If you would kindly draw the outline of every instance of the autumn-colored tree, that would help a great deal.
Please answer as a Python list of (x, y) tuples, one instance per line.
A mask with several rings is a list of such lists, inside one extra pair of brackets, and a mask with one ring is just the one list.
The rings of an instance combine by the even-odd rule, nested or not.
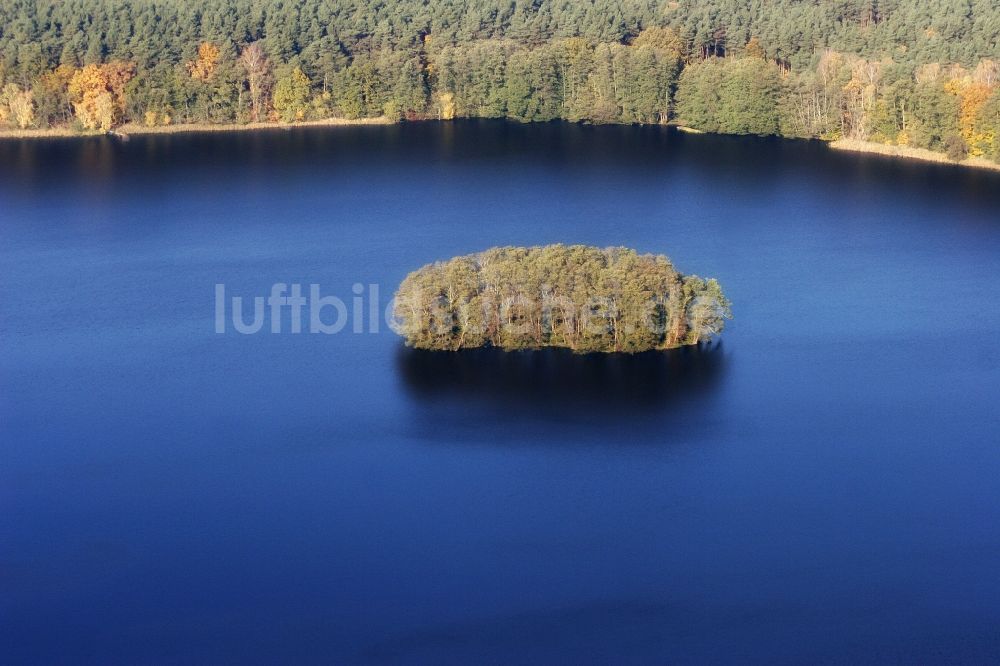
[(456, 113), (455, 94), (450, 92), (443, 92), (438, 94), (435, 100), (439, 119), (444, 120), (451, 120), (455, 118)]
[(199, 45), (197, 58), (186, 63), (186, 67), (192, 78), (203, 82), (211, 79), (215, 73), (219, 63), (220, 55), (220, 48), (211, 42), (204, 42)]
[(759, 40), (755, 35), (749, 39), (744, 50), (744, 56), (751, 58), (764, 59), (766, 58), (766, 54)]
[(113, 113), (107, 113), (107, 109), (114, 109), (111, 100), (111, 94), (108, 89), (107, 82), (99, 65), (90, 64), (77, 71), (69, 83), (69, 92), (77, 118), (86, 129), (94, 130), (99, 128), (105, 131), (109, 130), (113, 127), (114, 121)]
[(102, 65), (89, 64), (76, 71), (68, 85), (68, 91), (77, 117), (84, 127), (91, 130), (98, 129), (108, 131), (124, 119), (126, 103), (125, 94), (125, 86), (135, 75), (135, 66), (131, 63), (120, 61), (112, 61)]
[(26, 129), (34, 123), (35, 115), (35, 109), (32, 89), (21, 90), (15, 83), (8, 83), (0, 92), (0, 121), (4, 122), (11, 121), (20, 129)]
[(992, 141), (989, 128), (984, 128), (979, 121), (981, 110), (993, 92), (993, 88), (984, 83), (966, 81), (954, 86), (955, 91), (959, 97), (959, 127), (960, 133), (968, 149), (968, 153), (973, 156), (982, 156), (988, 151)]
[(270, 89), (271, 75), (271, 65), (260, 41), (249, 43), (242, 51), (240, 57), (240, 61), (245, 71), (246, 83), (250, 97), (251, 119), (256, 122), (266, 119), (267, 96)]
[(134, 77), (136, 73), (136, 68), (134, 63), (118, 60), (113, 60), (104, 64), (101, 68), (118, 117), (124, 117), (126, 109), (126, 86)]

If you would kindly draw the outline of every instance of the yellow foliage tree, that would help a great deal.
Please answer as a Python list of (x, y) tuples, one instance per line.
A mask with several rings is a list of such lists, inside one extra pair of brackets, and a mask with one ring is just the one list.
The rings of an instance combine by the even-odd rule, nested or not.
[(992, 137), (989, 129), (982, 127), (979, 121), (981, 109), (990, 97), (993, 91), (991, 87), (984, 83), (970, 82), (960, 87), (958, 92), (960, 101), (960, 107), (959, 122), (960, 132), (968, 147), (970, 156), (983, 156), (992, 144)]
[(125, 87), (135, 74), (134, 64), (121, 61), (113, 61), (102, 65), (89, 64), (75, 72), (69, 83), (68, 91), (77, 117), (85, 128), (92, 130), (99, 129), (107, 132), (124, 119), (126, 105)]
[(200, 81), (207, 81), (211, 79), (217, 68), (220, 57), (220, 48), (211, 42), (203, 42), (198, 49), (198, 57), (194, 60), (186, 63), (186, 67), (191, 77)]
[(34, 108), (33, 93), (30, 89), (22, 90), (14, 83), (8, 83), (0, 93), (0, 121), (12, 121), (19, 129), (26, 129), (34, 123)]
[(442, 92), (437, 95), (437, 103), (439, 115), (439, 119), (444, 120), (454, 120), (456, 113), (456, 105), (454, 93), (448, 92)]
[(759, 40), (756, 36), (752, 36), (749, 40), (745, 48), (745, 57), (764, 59), (766, 58), (766, 54)]
[(97, 109), (97, 99), (102, 95), (107, 95), (107, 85), (99, 65), (91, 64), (76, 71), (69, 83), (69, 92), (76, 116), (84, 127), (91, 130), (100, 128), (107, 130), (111, 128), (111, 118), (100, 118)]
[(71, 65), (63, 63), (57, 66), (54, 70), (43, 73), (39, 79), (39, 84), (46, 89), (50, 91), (63, 91), (67, 90), (69, 83), (77, 70)]

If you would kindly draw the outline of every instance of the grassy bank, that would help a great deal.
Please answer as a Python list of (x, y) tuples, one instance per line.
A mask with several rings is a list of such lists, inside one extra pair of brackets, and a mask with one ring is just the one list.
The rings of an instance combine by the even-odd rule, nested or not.
[(971, 158), (961, 161), (957, 161), (950, 159), (944, 154), (920, 148), (892, 145), (849, 139), (840, 139), (829, 143), (830, 147), (837, 150), (874, 154), (916, 160), (1000, 171), (1000, 165), (984, 158)]
[(96, 136), (101, 135), (103, 132), (87, 131), (77, 131), (67, 127), (52, 127), (41, 129), (0, 129), (0, 140), (7, 139), (53, 138), (62, 137), (73, 137)]
[[(172, 134), (190, 132), (221, 132), (252, 131), (266, 129), (288, 129), (304, 127), (326, 126), (384, 125), (395, 122), (385, 117), (352, 119), (334, 118), (293, 123), (271, 122), (264, 122), (240, 124), (181, 124), (150, 127), (142, 124), (131, 123), (115, 128), (114, 132), (119, 135), (128, 135)], [(98, 131), (81, 131), (68, 127), (20, 130), (16, 129), (0, 130), (0, 139), (49, 138), (99, 136), (105, 133)]]

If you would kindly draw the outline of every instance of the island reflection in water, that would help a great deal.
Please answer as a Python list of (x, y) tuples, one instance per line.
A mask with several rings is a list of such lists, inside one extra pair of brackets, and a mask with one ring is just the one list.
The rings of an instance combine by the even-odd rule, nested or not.
[(397, 354), (397, 368), (403, 384), (414, 398), (425, 401), (436, 400), (486, 401), (509, 407), (577, 408), (590, 406), (621, 410), (657, 411), (684, 400), (703, 396), (717, 387), (728, 362), (720, 341), (711, 344), (635, 354), (577, 354), (565, 349), (546, 349), (509, 352), (492, 348), (468, 349), (452, 352), (430, 351), (402, 347)]

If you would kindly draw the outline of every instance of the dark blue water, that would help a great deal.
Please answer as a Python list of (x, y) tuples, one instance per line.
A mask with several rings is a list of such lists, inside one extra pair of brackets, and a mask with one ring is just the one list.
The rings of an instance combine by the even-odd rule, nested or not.
[[(681, 135), (663, 129), (459, 123), (141, 138), (0, 143), (0, 654), (4, 663), (414, 663), (997, 662), (1000, 646), (1000, 174), (842, 154), (812, 143)], [(353, 284), (379, 284), (382, 307), (406, 273), (430, 261), (499, 244), (623, 245), (669, 255), (681, 270), (719, 278), (734, 303), (735, 319), (715, 347), (670, 354), (593, 358), (554, 353), (429, 355), (406, 352), (392, 332), (308, 334), (214, 332), (214, 285), (246, 299), (267, 295), (274, 282), (313, 284), (350, 302)]]

